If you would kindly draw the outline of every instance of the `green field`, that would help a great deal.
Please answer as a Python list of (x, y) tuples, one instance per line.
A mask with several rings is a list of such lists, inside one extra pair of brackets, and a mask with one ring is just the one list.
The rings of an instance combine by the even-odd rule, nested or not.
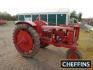
[(79, 48), (82, 53), (83, 59), (92, 59), (93, 61), (93, 32), (87, 32), (81, 29), (80, 31), (79, 44)]

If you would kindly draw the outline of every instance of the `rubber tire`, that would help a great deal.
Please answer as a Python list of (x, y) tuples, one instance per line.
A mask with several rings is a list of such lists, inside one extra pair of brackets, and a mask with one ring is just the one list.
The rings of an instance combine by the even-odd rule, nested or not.
[[(16, 48), (19, 53), (23, 56), (26, 57), (32, 57), (37, 54), (40, 46), (40, 39), (38, 34), (35, 29), (31, 26), (27, 24), (18, 24), (15, 29), (13, 35), (13, 41)], [(34, 48), (33, 48), (31, 53), (25, 54), (21, 52), (20, 53), (20, 49), (19, 51), (18, 48), (16, 46), (17, 46), (16, 43), (15, 34), (16, 36), (16, 31), (21, 30), (19, 29), (24, 29), (28, 31), (31, 35), (33, 37), (34, 43)]]
[(68, 58), (70, 54), (74, 53), (77, 57), (77, 59), (82, 59), (82, 55), (78, 50), (72, 51), (72, 49), (68, 49), (70, 50), (67, 50), (66, 55), (67, 60), (68, 59), (70, 58)]

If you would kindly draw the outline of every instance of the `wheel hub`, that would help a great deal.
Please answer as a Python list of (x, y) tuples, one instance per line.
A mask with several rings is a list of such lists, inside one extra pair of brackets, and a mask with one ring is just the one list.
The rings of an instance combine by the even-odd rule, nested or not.
[(71, 53), (70, 55), (69, 53), (68, 59), (78, 59), (78, 58), (77, 54), (73, 53)]

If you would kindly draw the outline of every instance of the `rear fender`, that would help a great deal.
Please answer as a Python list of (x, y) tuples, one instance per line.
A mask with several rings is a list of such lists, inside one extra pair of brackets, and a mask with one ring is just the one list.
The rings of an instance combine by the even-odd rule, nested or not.
[(31, 26), (35, 26), (37, 25), (33, 22), (29, 21), (19, 21), (15, 23), (15, 25), (22, 24), (27, 24)]

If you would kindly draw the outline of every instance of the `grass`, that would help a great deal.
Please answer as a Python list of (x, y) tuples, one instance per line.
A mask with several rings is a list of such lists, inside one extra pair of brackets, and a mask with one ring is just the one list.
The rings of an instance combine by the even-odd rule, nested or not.
[(93, 61), (93, 32), (91, 31), (92, 32), (87, 32), (81, 29), (80, 31), (79, 44), (79, 49), (82, 53), (83, 55), (83, 59), (92, 59)]

